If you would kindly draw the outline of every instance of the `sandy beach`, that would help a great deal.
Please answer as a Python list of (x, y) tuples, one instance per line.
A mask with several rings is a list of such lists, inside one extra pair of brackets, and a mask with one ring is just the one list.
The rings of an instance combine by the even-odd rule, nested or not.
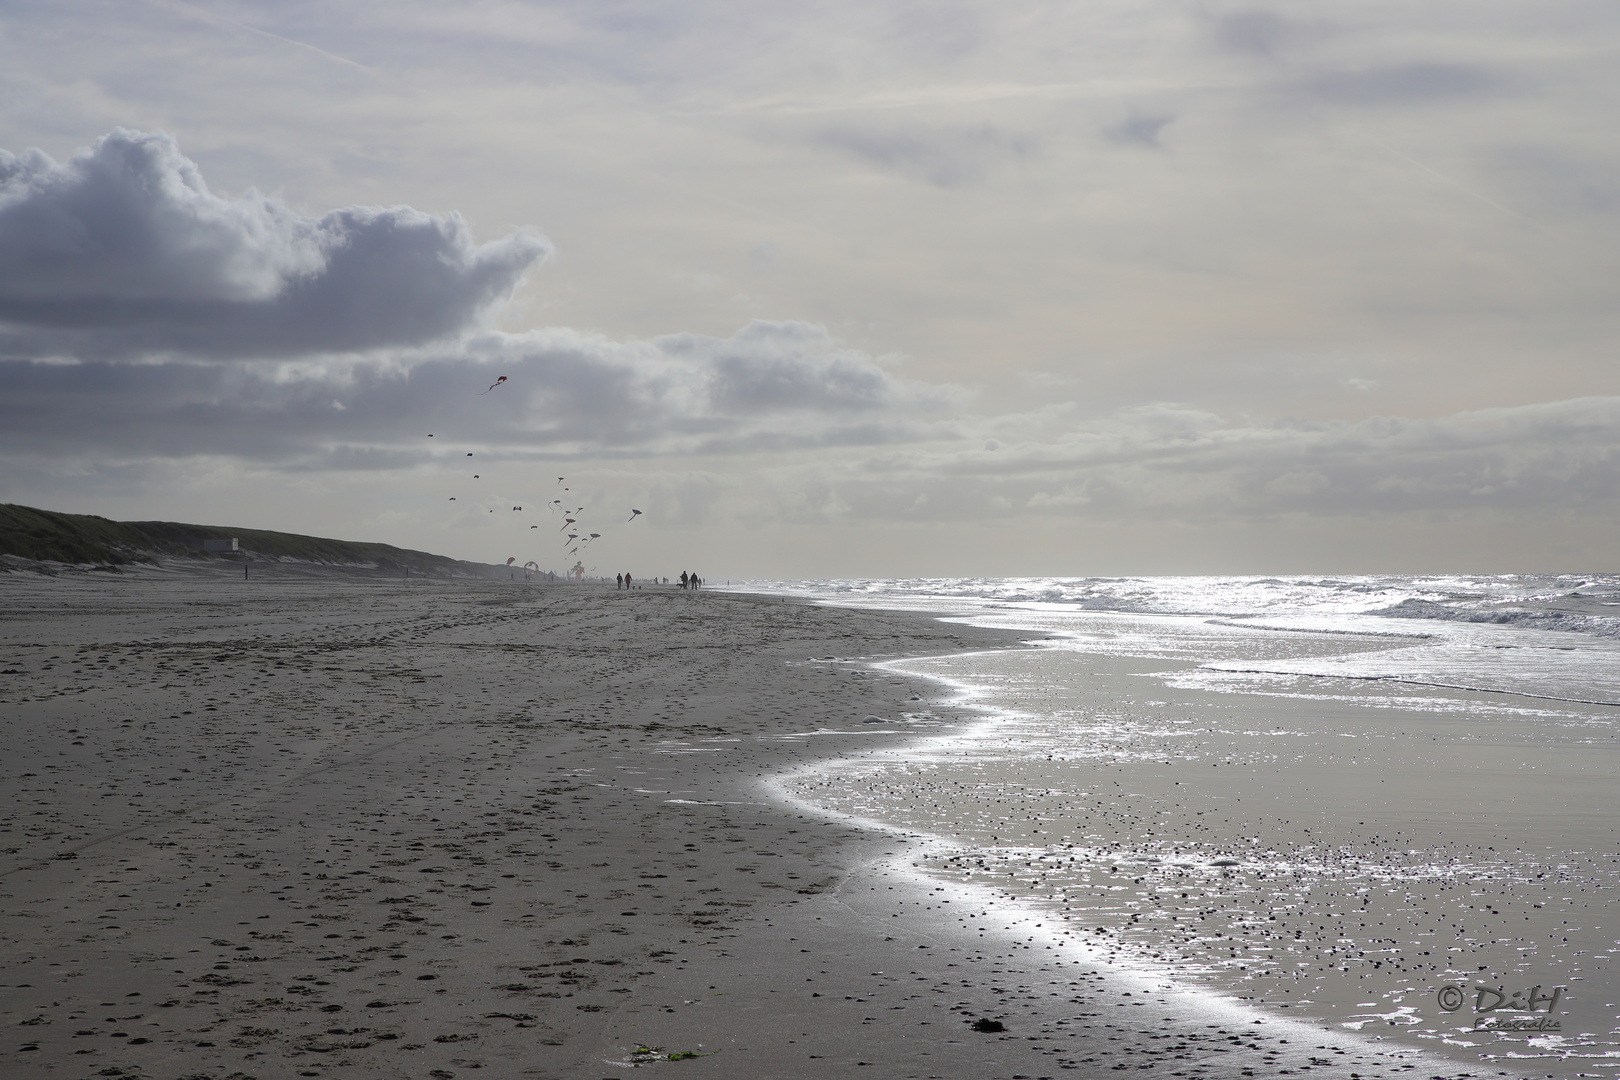
[(0, 1072), (9, 1077), (613, 1077), (637, 1067), (708, 1079), (824, 1076), (1035, 1078), (1137, 1069), (1165, 1076), (1510, 1076), (1496, 1067), (1463, 1069), (1309, 1025), (1266, 1019), (1113, 969), (1011, 922), (961, 919), (965, 897), (908, 870), (906, 838), (784, 802), (772, 778), (875, 745), (954, 731), (976, 720), (934, 679), (871, 668), (878, 661), (1016, 646), (1030, 635), (953, 625), (911, 613), (845, 610), (740, 594), (494, 582), (400, 582), (280, 566), (247, 582), (232, 568), (0, 576), (0, 685), (6, 814), (0, 833)]

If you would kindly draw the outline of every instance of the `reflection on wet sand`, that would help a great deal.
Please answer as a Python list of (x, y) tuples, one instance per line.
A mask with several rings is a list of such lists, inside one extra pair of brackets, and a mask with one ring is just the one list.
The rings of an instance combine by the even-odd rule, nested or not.
[[(1186, 620), (1167, 635), (1153, 617), (1078, 615), (1067, 624), (1109, 631), (1027, 651), (901, 662), (888, 668), (947, 679), (991, 713), (972, 733), (832, 763), (790, 780), (790, 789), (810, 802), (936, 838), (920, 861), (935, 877), (987, 886), (986, 903), (960, 918), (1000, 926), (1008, 909), (1049, 914), (1046, 933), (1109, 962), (1138, 965), (1252, 1004), (1467, 1060), (1515, 1061), (1557, 1075), (1615, 1072), (1611, 904), (1620, 871), (1607, 795), (1619, 770), (1614, 708), (1345, 678), (1212, 672), (1188, 659), (1263, 653), (1301, 663), (1312, 652), (1363, 665), (1389, 640), (1288, 634)], [(1447, 986), (1466, 994), (1466, 1006), (1448, 1009), (1436, 997)]]

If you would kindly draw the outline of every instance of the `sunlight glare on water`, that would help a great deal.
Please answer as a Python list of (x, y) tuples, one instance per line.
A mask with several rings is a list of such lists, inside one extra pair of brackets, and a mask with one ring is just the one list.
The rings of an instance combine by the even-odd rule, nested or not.
[[(828, 808), (937, 838), (926, 856), (934, 874), (993, 887), (1008, 902), (1049, 910), (1058, 937), (1279, 1014), (1305, 1016), (1471, 1061), (1511, 1059), (1565, 1075), (1620, 1072), (1612, 962), (1620, 931), (1612, 900), (1620, 883), (1620, 843), (1611, 806), (1620, 765), (1620, 625), (1616, 578), (1444, 578), (1179, 579), (792, 583), (748, 586), (837, 603), (918, 609), (973, 623), (1029, 631), (1035, 648), (885, 663), (971, 690), (990, 718), (966, 732), (839, 761), (787, 781), (794, 794)], [(1505, 1019), (1558, 1027), (1532, 1033), (1470, 1030)], [(1537, 999), (1539, 1011), (1479, 1009), (1499, 992), (1507, 1002)], [(1441, 1007), (1441, 991), (1467, 997), (1454, 1012)]]

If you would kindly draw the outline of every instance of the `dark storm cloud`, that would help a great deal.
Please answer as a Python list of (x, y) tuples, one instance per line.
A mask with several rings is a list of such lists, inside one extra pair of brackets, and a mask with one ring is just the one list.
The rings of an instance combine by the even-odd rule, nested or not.
[(523, 272), (548, 254), (547, 241), (521, 233), (480, 247), (458, 215), (433, 216), (408, 208), (347, 207), (310, 219), (255, 191), (230, 199), (211, 193), (197, 168), (167, 135), (117, 129), (63, 164), (36, 150), (19, 156), (0, 150), (0, 351), (13, 357), (50, 355), (110, 359), (174, 352), (210, 357), (277, 357), (417, 344), (463, 331), (491, 304), (508, 296)]
[[(688, 334), (628, 343), (566, 331), (480, 335), (447, 351), (329, 365), (175, 362), (153, 364), (0, 362), (0, 453), (82, 459), (225, 457), (282, 467), (389, 468), (423, 461), (453, 444), (476, 445), (494, 453), (737, 453), (767, 449), (868, 444), (916, 436), (920, 422), (957, 398), (948, 388), (924, 387), (896, 378), (859, 352), (842, 348), (819, 328), (805, 324), (755, 322), (727, 339)], [(479, 394), (502, 374), (508, 381), (489, 393)]]

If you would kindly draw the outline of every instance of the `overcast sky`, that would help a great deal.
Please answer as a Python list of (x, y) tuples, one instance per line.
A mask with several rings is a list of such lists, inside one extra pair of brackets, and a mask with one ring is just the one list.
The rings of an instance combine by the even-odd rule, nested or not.
[(1620, 9), (1604, 2), (1014, 3), (412, 2), (12, 2), (0, 9), (0, 500), (124, 519), (180, 519), (390, 542), (480, 560), (569, 565), (559, 505), (601, 536), (583, 555), (598, 571), (751, 577), (1614, 569), (1620, 510)]

